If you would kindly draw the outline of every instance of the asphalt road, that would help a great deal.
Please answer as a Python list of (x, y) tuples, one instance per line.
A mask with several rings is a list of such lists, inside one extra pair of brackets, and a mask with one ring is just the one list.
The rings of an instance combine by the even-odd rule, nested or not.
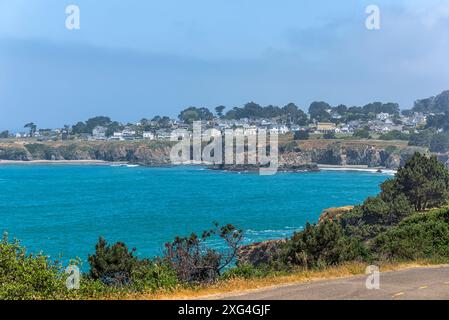
[(432, 299), (445, 300), (449, 300), (449, 266), (439, 266), (441, 267), (422, 268), (418, 268), (380, 273), (379, 289), (367, 289), (365, 283), (368, 276), (357, 276), (343, 279), (314, 281), (306, 283), (283, 285), (244, 293), (224, 295), (216, 297), (214, 299), (253, 300), (262, 300), (266, 299), (275, 300), (406, 300), (410, 299), (415, 300)]

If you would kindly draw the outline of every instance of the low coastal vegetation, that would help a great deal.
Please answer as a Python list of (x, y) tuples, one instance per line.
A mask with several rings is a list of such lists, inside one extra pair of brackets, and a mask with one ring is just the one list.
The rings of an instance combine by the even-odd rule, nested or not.
[[(252, 249), (242, 248), (243, 232), (231, 225), (220, 226), (215, 222), (212, 229), (185, 237), (178, 237), (166, 245), (163, 256), (150, 259), (141, 259), (123, 243), (108, 244), (103, 238), (99, 239), (93, 254), (88, 257), (90, 272), (81, 274), (79, 290), (68, 290), (66, 282), (70, 280), (59, 261), (52, 261), (43, 254), (31, 255), (16, 241), (9, 241), (6, 235), (0, 245), (0, 299), (110, 299), (166, 296), (171, 293), (191, 291), (219, 293), (221, 288), (248, 283), (257, 288), (255, 282), (268, 284), (279, 283), (276, 279), (295, 280), (316, 276), (322, 277), (327, 274), (348, 275), (361, 272), (363, 266), (370, 264), (386, 265), (409, 264), (418, 261), (440, 263), (449, 262), (449, 171), (434, 157), (429, 157), (416, 153), (397, 173), (395, 177), (382, 183), (380, 195), (365, 200), (361, 205), (327, 212), (317, 224), (307, 224), (303, 230), (296, 233), (290, 238), (263, 244), (254, 244)], [(222, 240), (224, 249), (216, 250), (211, 245), (211, 240)], [(71, 261), (76, 266), (80, 261)]]

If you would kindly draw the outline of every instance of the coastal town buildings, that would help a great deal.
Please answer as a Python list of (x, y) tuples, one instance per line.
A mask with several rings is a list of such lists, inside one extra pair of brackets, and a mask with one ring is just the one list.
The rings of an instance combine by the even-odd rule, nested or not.
[(336, 131), (336, 126), (334, 123), (328, 122), (318, 122), (316, 126), (316, 132), (321, 133), (331, 133)]
[(147, 132), (143, 132), (142, 137), (143, 135), (143, 139), (154, 140), (155, 140), (155, 134), (153, 132), (149, 132), (149, 131)]
[(97, 126), (93, 129), (92, 133), (92, 136), (93, 140), (106, 140), (106, 134), (107, 128), (103, 126)]
[[(256, 118), (237, 118), (215, 117), (202, 121), (201, 126), (203, 130), (211, 129), (212, 136), (219, 136), (229, 129), (242, 129), (246, 136), (256, 135), (259, 130), (263, 129), (279, 135), (293, 134), (298, 131), (306, 131), (320, 135), (332, 133), (349, 136), (360, 130), (368, 130), (370, 134), (379, 136), (394, 131), (405, 133), (418, 132), (424, 128), (428, 118), (434, 115), (421, 112), (408, 112), (391, 114), (386, 112), (372, 113), (359, 117), (344, 115), (337, 109), (327, 110), (329, 117), (324, 121), (318, 121), (312, 118), (309, 113), (300, 125), (292, 116), (280, 116)], [(61, 129), (42, 129), (26, 132), (8, 133), (9, 136), (19, 139), (35, 138), (40, 141), (72, 140), (76, 139), (87, 140), (114, 140), (118, 141), (141, 140), (170, 140), (172, 130), (181, 129), (192, 132), (192, 123), (175, 120), (168, 117), (156, 117), (152, 120), (143, 119), (133, 124), (125, 124), (114, 122), (104, 125), (97, 125), (89, 131), (77, 132), (75, 126), (66, 126)]]

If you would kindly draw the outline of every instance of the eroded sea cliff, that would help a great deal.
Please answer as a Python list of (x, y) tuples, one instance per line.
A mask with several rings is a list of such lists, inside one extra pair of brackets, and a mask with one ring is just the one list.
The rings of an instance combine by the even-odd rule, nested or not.
[[(390, 169), (395, 169), (404, 164), (407, 159), (416, 151), (427, 152), (424, 148), (410, 147), (405, 143), (370, 140), (310, 140), (308, 141), (291, 141), (287, 143), (281, 143), (279, 147), (279, 165), (281, 170), (288, 171), (312, 171), (317, 170), (317, 164), (330, 165), (363, 165), (369, 167), (384, 167)], [(42, 160), (84, 160), (123, 161), (151, 166), (159, 166), (170, 165), (170, 151), (173, 143), (154, 141), (149, 142), (141, 141), (120, 142), (116, 141), (91, 141), (40, 142), (6, 141), (8, 142), (0, 142), (0, 160), (17, 160), (21, 161)], [(217, 166), (216, 169), (224, 169), (241, 171), (250, 170), (250, 166), (237, 166)], [(449, 155), (441, 154), (438, 159), (449, 165)]]

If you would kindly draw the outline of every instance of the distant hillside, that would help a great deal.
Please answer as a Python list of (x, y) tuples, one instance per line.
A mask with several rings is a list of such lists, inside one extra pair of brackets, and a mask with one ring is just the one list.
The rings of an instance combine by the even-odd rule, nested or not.
[(440, 113), (449, 112), (449, 89), (436, 96), (424, 99), (418, 100), (416, 101), (412, 110), (418, 112)]

